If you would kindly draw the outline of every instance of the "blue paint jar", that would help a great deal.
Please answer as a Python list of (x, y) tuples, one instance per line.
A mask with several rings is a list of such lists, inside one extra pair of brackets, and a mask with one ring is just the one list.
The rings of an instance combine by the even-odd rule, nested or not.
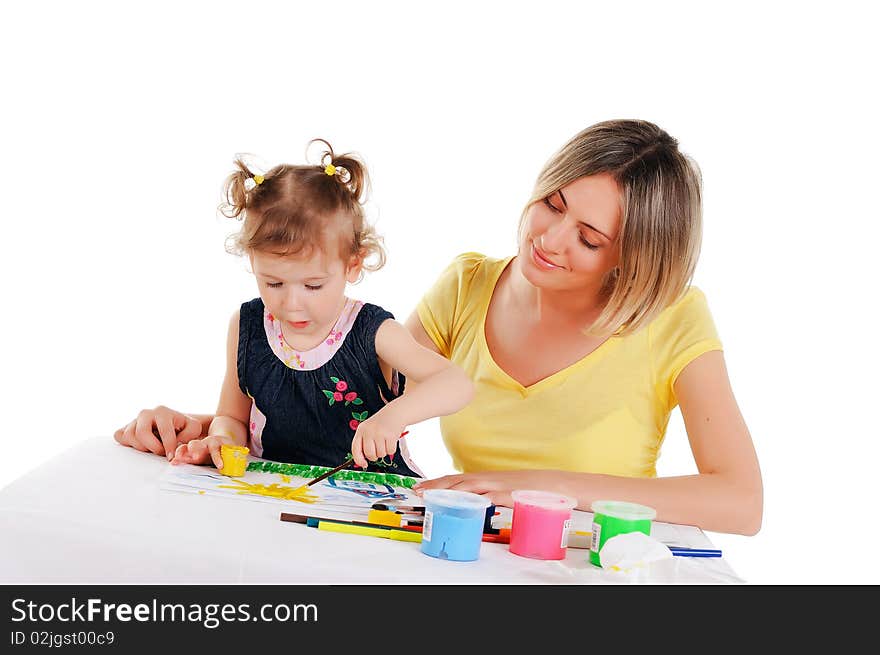
[(421, 550), (424, 554), (441, 559), (457, 561), (472, 561), (478, 559), (487, 509), (491, 503), (486, 497), (467, 491), (445, 490), (427, 490), (422, 494), (425, 505), (425, 515), (422, 535)]

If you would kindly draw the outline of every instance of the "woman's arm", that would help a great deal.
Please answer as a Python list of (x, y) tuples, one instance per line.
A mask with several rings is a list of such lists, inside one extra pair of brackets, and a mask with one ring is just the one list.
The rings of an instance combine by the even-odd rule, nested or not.
[(183, 413), (161, 405), (154, 408), (141, 410), (135, 419), (114, 432), (114, 439), (122, 445), (131, 447), (143, 452), (151, 452), (171, 459), (178, 445), (205, 436), (214, 415), (199, 415)]
[(403, 430), (408, 426), (433, 417), (454, 413), (469, 403), (473, 396), (473, 384), (465, 373), (459, 367), (435, 352), (419, 344), (405, 327), (396, 321), (390, 319), (384, 321), (377, 332), (375, 341), (377, 355), (382, 362), (404, 374), (407, 378), (407, 386), (416, 383), (406, 393), (391, 401), (372, 417), (358, 425), (352, 444), (352, 452), (355, 464), (364, 468), (367, 464), (367, 459), (372, 461), (395, 452), (397, 439)]
[(750, 535), (756, 534), (762, 525), (763, 494), (760, 470), (750, 435), (735, 400), (721, 351), (710, 351), (693, 360), (679, 375), (674, 385), (698, 471), (696, 475), (657, 478), (636, 478), (562, 471), (498, 471), (447, 476), (419, 484), (416, 491), (432, 488), (454, 488), (486, 494), (498, 505), (512, 505), (510, 491), (520, 488), (535, 488), (567, 494), (577, 499), (579, 509), (590, 511), (591, 502), (598, 499), (623, 500), (647, 505), (657, 509), (657, 520), (693, 525), (712, 531)]

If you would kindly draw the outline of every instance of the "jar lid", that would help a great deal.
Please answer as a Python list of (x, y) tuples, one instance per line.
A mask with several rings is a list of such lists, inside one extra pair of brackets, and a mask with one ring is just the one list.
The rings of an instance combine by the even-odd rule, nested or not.
[(492, 502), (485, 496), (469, 492), (446, 489), (430, 489), (423, 492), (423, 499), (426, 504), (434, 504), (445, 507), (461, 509), (486, 509)]
[(647, 506), (624, 501), (604, 500), (596, 500), (591, 505), (592, 512), (629, 521), (646, 520), (653, 520), (656, 516), (656, 510)]
[(535, 506), (552, 510), (569, 510), (575, 507), (578, 503), (575, 499), (568, 496), (550, 492), (538, 490), (514, 490), (511, 494), (515, 503), (519, 503), (531, 506)]

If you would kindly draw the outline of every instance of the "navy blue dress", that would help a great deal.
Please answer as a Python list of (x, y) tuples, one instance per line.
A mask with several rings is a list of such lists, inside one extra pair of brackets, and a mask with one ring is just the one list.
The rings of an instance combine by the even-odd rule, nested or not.
[[(349, 456), (356, 426), (404, 392), (405, 377), (394, 372), (393, 390), (389, 387), (381, 370), (375, 347), (375, 338), (379, 326), (394, 315), (377, 305), (356, 303), (351, 305), (357, 313), (347, 332), (337, 332), (337, 349), (327, 362), (309, 370), (297, 354), (286, 362), (279, 356), (279, 347), (270, 345), (270, 327), (275, 319), (267, 313), (260, 297), (241, 304), (237, 364), (240, 389), (253, 400), (249, 434), (253, 454), (268, 460), (331, 467), (337, 466)], [(395, 455), (372, 462), (367, 470), (411, 476), (419, 476), (403, 458), (399, 442)]]

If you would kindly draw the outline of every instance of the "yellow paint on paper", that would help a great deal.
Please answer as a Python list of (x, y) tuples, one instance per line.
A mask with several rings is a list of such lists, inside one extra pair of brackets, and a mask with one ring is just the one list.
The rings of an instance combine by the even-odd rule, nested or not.
[(309, 493), (309, 488), (304, 485), (296, 488), (283, 486), (276, 483), (269, 485), (252, 483), (248, 483), (242, 480), (237, 480), (231, 485), (218, 485), (218, 488), (223, 488), (236, 490), (240, 494), (249, 494), (302, 502), (307, 503), (313, 503), (319, 500), (318, 497)]
[(291, 478), (289, 475), (279, 474), (282, 482), (288, 484), (291, 482)]

